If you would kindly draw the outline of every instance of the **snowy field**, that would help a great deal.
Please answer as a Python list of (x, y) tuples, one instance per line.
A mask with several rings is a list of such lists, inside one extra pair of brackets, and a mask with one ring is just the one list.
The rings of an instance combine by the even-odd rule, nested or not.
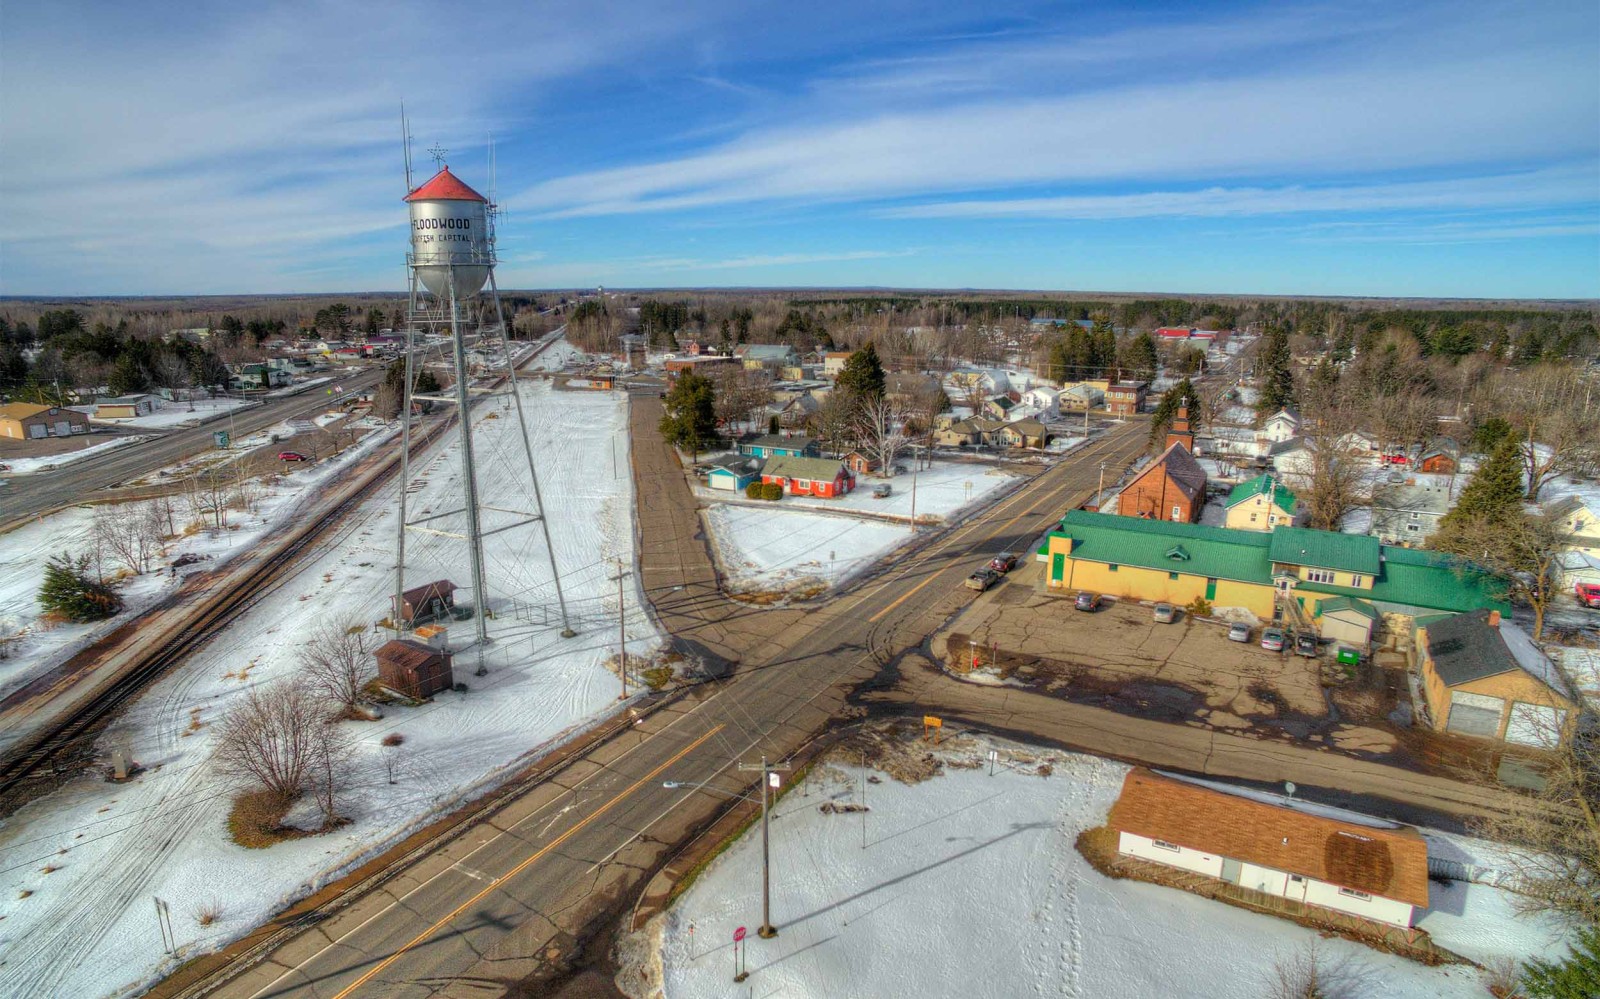
[[(778, 508), (803, 508), (839, 512), (854, 512), (909, 520), (912, 512), (914, 482), (915, 486), (915, 513), (919, 524), (939, 523), (972, 506), (984, 504), (991, 493), (1015, 481), (1017, 476), (980, 464), (934, 460), (931, 467), (885, 479), (872, 475), (857, 477), (857, 488), (846, 496), (835, 499), (788, 495), (776, 504), (766, 501), (750, 501), (768, 510)], [(742, 495), (703, 487), (697, 489), (697, 495), (708, 501), (744, 500)], [(872, 490), (882, 484), (891, 485), (891, 495), (881, 499), (872, 497)]]
[(225, 398), (217, 398), (186, 402), (161, 401), (153, 413), (141, 417), (117, 419), (95, 417), (91, 408), (89, 414), (94, 422), (146, 429), (165, 430), (176, 428), (190, 421), (200, 421), (255, 407), (261, 404), (252, 400)]
[(116, 437), (76, 451), (39, 457), (10, 459), (5, 461), (7, 476), (21, 476), (47, 469), (52, 469), (101, 455), (116, 449), (154, 439), (154, 435), (134, 435), (122, 437)]
[[(1127, 767), (1083, 755), (1024, 750), (1030, 759), (1051, 763), (1051, 776), (1035, 776), (1036, 763), (988, 776), (984, 741), (969, 750), (943, 753), (970, 765), (910, 787), (887, 778), (865, 786), (867, 814), (824, 814), (820, 804), (860, 800), (863, 774), (857, 767), (824, 767), (777, 804), (772, 822), (772, 917), (780, 932), (774, 940), (760, 940), (760, 829), (754, 830), (717, 858), (658, 924), (666, 999), (745, 995), (799, 997), (958, 996), (1176, 997), (1192, 999), (1266, 995), (1274, 962), (1315, 944), (1339, 999), (1484, 997), (1481, 973), (1465, 964), (1432, 968), (1291, 923), (1169, 888), (1103, 877), (1073, 847), (1080, 830), (1102, 824)], [(1504, 893), (1481, 885), (1430, 885), (1433, 907), (1419, 923), (1443, 946), (1478, 961), (1563, 953), (1560, 932), (1546, 921), (1515, 918)], [(748, 982), (733, 986), (731, 936), (737, 926), (746, 926)], [(1481, 853), (1484, 844), (1430, 834), (1434, 850), (1461, 860)], [(997, 742), (1003, 762), (1022, 748)]]
[[(165, 566), (183, 555), (196, 555), (204, 560), (186, 571), (212, 570), (262, 537), (266, 532), (287, 521), (314, 487), (326, 484), (393, 434), (369, 433), (360, 444), (320, 463), (262, 483), (252, 510), (230, 514), (230, 531), (201, 531), (168, 544), (151, 572), (129, 578), (118, 588), (126, 609), (104, 622), (50, 626), (41, 621), (42, 612), (36, 598), (47, 560), (62, 553), (77, 555), (89, 550), (95, 507), (73, 507), (45, 517), (0, 536), (0, 605), (9, 609), (0, 616), (0, 638), (11, 639), (8, 658), (0, 659), (0, 698), (41, 675), (171, 593), (182, 582), (166, 572)], [(174, 499), (178, 519), (184, 519), (185, 500)], [(0, 748), (9, 741), (0, 733)]]
[[(486, 540), (495, 618), (478, 677), (479, 649), (457, 653), (454, 676), (471, 687), (418, 707), (390, 707), (380, 722), (344, 722), (357, 745), (357, 776), (338, 809), (352, 821), (336, 831), (250, 851), (232, 843), (226, 828), (230, 796), (206, 768), (214, 722), (251, 686), (296, 675), (297, 643), (321, 619), (372, 621), (389, 613), (397, 483), (360, 506), (338, 536), (174, 674), (152, 687), (101, 740), (101, 751), (125, 742), (148, 771), (132, 783), (117, 787), (86, 776), (15, 814), (0, 829), (0, 951), (7, 955), (0, 996), (103, 996), (136, 990), (176, 963), (163, 955), (151, 912), (152, 895), (168, 901), (182, 959), (221, 945), (443, 811), (493, 785), (530, 752), (580, 729), (617, 707), (617, 679), (604, 663), (615, 654), (616, 594), (610, 559), (634, 560), (630, 480), (589, 458), (628, 440), (625, 403), (609, 394), (554, 393), (546, 383), (522, 385), (565, 594), (579, 637), (562, 640), (549, 567), (537, 525), (506, 531)], [(513, 509), (527, 505), (526, 465), (511, 410), (495, 399), (474, 412), (483, 504)], [(413, 464), (408, 489), (412, 517), (454, 508), (461, 470), (453, 430), (430, 459)], [(450, 539), (414, 534), (407, 545), (408, 583), (417, 584), (445, 575), (467, 583), (463, 545)], [(636, 588), (628, 592), (629, 653), (647, 655), (657, 642)], [(211, 902), (221, 907), (217, 921), (202, 927), (196, 913)], [(471, 621), (451, 629), (453, 648), (471, 640)], [(396, 750), (379, 745), (392, 732), (405, 738)], [(484, 528), (499, 526), (506, 515), (489, 514)], [(449, 531), (459, 516), (429, 524)]]
[(767, 591), (791, 589), (815, 582), (834, 586), (868, 567), (877, 559), (911, 539), (910, 526), (842, 515), (833, 515), (782, 509), (779, 505), (749, 506), (738, 504), (715, 504), (705, 510), (719, 562), (734, 591)]

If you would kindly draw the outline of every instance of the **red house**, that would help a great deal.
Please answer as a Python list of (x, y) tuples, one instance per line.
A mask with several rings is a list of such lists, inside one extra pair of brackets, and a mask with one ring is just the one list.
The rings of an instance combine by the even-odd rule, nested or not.
[(855, 487), (855, 477), (842, 461), (836, 459), (784, 456), (768, 458), (762, 472), (762, 482), (780, 484), (790, 495), (805, 495), (826, 498), (835, 498), (848, 494)]
[(1192, 328), (1185, 328), (1163, 327), (1156, 330), (1155, 335), (1162, 338), (1173, 339), (1188, 339), (1197, 331)]

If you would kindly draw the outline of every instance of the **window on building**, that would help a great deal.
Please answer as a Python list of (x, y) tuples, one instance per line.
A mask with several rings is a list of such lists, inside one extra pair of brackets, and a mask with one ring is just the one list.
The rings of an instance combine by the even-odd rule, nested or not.
[(1339, 895), (1363, 901), (1370, 901), (1372, 897), (1369, 893), (1347, 888), (1339, 888)]
[(1364, 577), (1360, 575), (1352, 575), (1350, 586), (1355, 587), (1361, 587), (1364, 582)]
[(1113, 572), (1117, 572), (1119, 567), (1117, 564), (1108, 564), (1108, 571)]
[(1257, 519), (1257, 513), (1251, 513), (1249, 519), (1253, 524)]
[(1175, 852), (1181, 852), (1182, 848), (1176, 844), (1154, 838), (1153, 845), (1159, 848)]
[(1171, 515), (1171, 520), (1175, 522), (1182, 520), (1181, 513), (1181, 506), (1173, 505)]
[(1333, 571), (1319, 569), (1309, 569), (1306, 573), (1306, 580), (1315, 583), (1331, 583), (1335, 580)]
[(1420, 532), (1420, 526), (1416, 524), (1411, 524), (1406, 527), (1407, 532)]
[(1169, 572), (1168, 576), (1169, 580), (1175, 581), (1179, 579), (1179, 572)]
[(1411, 520), (1416, 520), (1420, 519), (1420, 513), (1416, 512), (1411, 512), (1409, 516)]

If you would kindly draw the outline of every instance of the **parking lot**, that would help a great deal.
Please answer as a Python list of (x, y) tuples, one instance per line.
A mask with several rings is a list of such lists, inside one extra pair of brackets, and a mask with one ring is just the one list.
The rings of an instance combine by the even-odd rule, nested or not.
[[(1129, 714), (1250, 734), (1326, 741), (1330, 748), (1384, 754), (1395, 747), (1395, 736), (1382, 714), (1392, 708), (1392, 699), (1381, 696), (1351, 698), (1359, 691), (1341, 688), (1331, 708), (1319, 661), (1259, 647), (1261, 626), (1254, 626), (1249, 644), (1227, 641), (1227, 623), (1194, 618), (1180, 610), (1175, 623), (1155, 623), (1151, 604), (1105, 601), (1093, 613), (1073, 609), (1074, 592), (1047, 593), (1038, 586), (1042, 566), (1028, 561), (997, 586), (982, 594), (934, 640), (933, 649), (952, 671), (980, 682), (1020, 684), (1043, 692)], [(1353, 686), (1387, 683), (1385, 670), (1364, 670)], [(1370, 711), (1350, 711), (1347, 704), (1369, 703)]]

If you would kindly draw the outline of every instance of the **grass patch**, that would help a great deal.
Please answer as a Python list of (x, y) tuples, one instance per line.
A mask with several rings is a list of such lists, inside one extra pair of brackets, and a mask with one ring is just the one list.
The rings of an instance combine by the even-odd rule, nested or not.
[(221, 916), (223, 911), (221, 903), (217, 899), (212, 898), (198, 906), (194, 913), (195, 922), (200, 926), (205, 927), (214, 924)]
[(665, 665), (644, 670), (641, 675), (645, 683), (653, 690), (661, 690), (672, 680), (673, 670), (671, 666)]
[(1120, 838), (1118, 831), (1108, 826), (1099, 826), (1083, 830), (1076, 839), (1075, 847), (1088, 863), (1100, 873), (1108, 877), (1120, 878), (1124, 876), (1112, 866), (1112, 861), (1117, 855)]
[(239, 794), (233, 800), (228, 819), (228, 826), (231, 838), (237, 844), (248, 849), (264, 849), (282, 841), (306, 837), (313, 834), (305, 830), (283, 826), (282, 820), (293, 803), (272, 792), (259, 790)]

